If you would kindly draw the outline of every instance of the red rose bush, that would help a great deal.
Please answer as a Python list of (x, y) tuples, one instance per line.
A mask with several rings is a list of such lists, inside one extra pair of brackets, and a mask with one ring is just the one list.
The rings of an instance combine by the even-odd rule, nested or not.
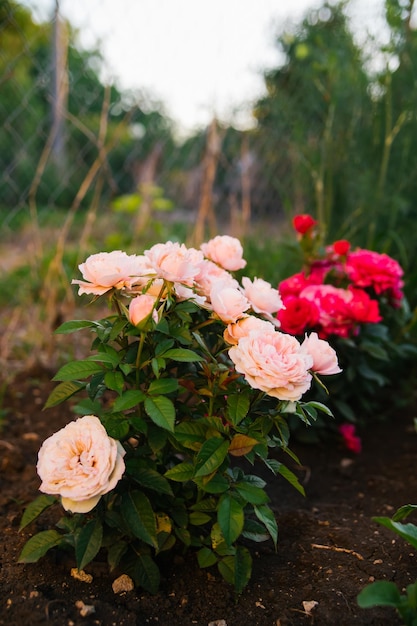
[[(359, 421), (372, 411), (371, 407), (382, 389), (389, 386), (390, 366), (405, 357), (407, 347), (394, 342), (392, 337), (393, 329), (400, 327), (406, 316), (407, 306), (403, 291), (404, 283), (402, 266), (387, 254), (354, 247), (346, 240), (340, 240), (326, 246), (321, 246), (321, 235), (318, 222), (308, 215), (299, 215), (294, 218), (293, 225), (303, 256), (303, 267), (300, 271), (281, 281), (278, 287), (284, 305), (277, 313), (281, 331), (301, 338), (306, 334), (324, 339), (336, 350), (344, 374), (329, 382), (330, 393), (329, 404), (337, 417), (354, 422)], [(361, 448), (357, 445), (349, 448), (357, 452)], [(331, 423), (327, 422), (323, 425), (328, 428)], [(323, 398), (323, 390), (317, 394)]]
[[(246, 268), (241, 242), (230, 236), (218, 236), (196, 249), (175, 242), (159, 243), (139, 255), (116, 251), (95, 253), (79, 266), (82, 277), (73, 280), (80, 295), (108, 298), (112, 313), (105, 319), (66, 321), (57, 333), (89, 332), (93, 337), (91, 354), (84, 359), (64, 364), (53, 379), (58, 383), (47, 401), (46, 408), (80, 397), (77, 404), (72, 403), (74, 413), (82, 415), (45, 441), (40, 450), (37, 468), (41, 480), (39, 497), (25, 509), (21, 526), (28, 527), (48, 506), (62, 507), (64, 514), (54, 529), (40, 531), (27, 542), (20, 556), (20, 562), (35, 562), (51, 548), (75, 549), (75, 562), (80, 571), (101, 551), (106, 552), (110, 571), (128, 574), (138, 586), (154, 593), (159, 583), (158, 555), (164, 551), (193, 548), (200, 567), (216, 566), (223, 577), (240, 593), (251, 576), (251, 555), (246, 543), (268, 540), (277, 543), (277, 524), (269, 503), (265, 481), (255, 473), (259, 463), (290, 480), (302, 493), (303, 489), (289, 469), (270, 455), (276, 448), (289, 453), (288, 415), (309, 426), (321, 412), (327, 419), (332, 414), (324, 403), (303, 400), (316, 381), (340, 372), (335, 350), (315, 330), (301, 340), (281, 331), (278, 317), (284, 305), (278, 290), (262, 279), (243, 277), (240, 283), (232, 273)], [(250, 474), (243, 471), (240, 459), (249, 460)]]

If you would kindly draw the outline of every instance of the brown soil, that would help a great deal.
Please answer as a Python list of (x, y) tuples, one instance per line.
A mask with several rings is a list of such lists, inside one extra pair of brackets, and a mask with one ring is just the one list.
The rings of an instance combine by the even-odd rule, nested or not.
[[(101, 563), (93, 563), (85, 569), (94, 577), (90, 584), (71, 577), (72, 557), (50, 553), (35, 565), (17, 564), (17, 558), (24, 543), (37, 528), (30, 527), (19, 534), (18, 530), (23, 508), (36, 496), (39, 482), (35, 469), (37, 451), (42, 441), (73, 418), (63, 407), (42, 411), (44, 401), (51, 388), (50, 375), (43, 371), (20, 376), (6, 392), (3, 407), (7, 412), (0, 438), (0, 625), (15, 626), (76, 626), (81, 625), (126, 626), (154, 624), (165, 626), (206, 626), (211, 623), (226, 626), (284, 626), (309, 625), (322, 626), (401, 625), (400, 621), (392, 608), (359, 609), (355, 597), (369, 581), (382, 579), (393, 580), (401, 589), (417, 578), (417, 560), (408, 544), (371, 520), (372, 515), (391, 515), (400, 505), (417, 502), (417, 475), (414, 471), (417, 447), (412, 411), (394, 415), (389, 422), (374, 424), (362, 432), (363, 452), (355, 458), (337, 445), (293, 446), (303, 464), (303, 469), (296, 470), (306, 489), (305, 499), (282, 479), (269, 476), (269, 492), (280, 529), (278, 553), (269, 545), (253, 545), (254, 568), (252, 580), (236, 602), (233, 591), (221, 578), (216, 569), (199, 570), (192, 552), (161, 563), (162, 583), (160, 591), (153, 596), (139, 589), (114, 595), (111, 578)], [(83, 618), (77, 600), (94, 607), (94, 613)], [(314, 601), (318, 604), (310, 611), (303, 606), (303, 601)], [(45, 528), (50, 520), (41, 518), (40, 525)]]

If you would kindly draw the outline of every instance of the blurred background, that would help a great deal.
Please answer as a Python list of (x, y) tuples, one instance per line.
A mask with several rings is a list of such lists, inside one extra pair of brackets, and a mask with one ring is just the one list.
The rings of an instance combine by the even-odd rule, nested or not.
[(0, 343), (1, 359), (10, 361), (38, 341), (75, 306), (70, 281), (78, 271), (76, 266), (90, 253), (114, 249), (141, 252), (147, 245), (170, 238), (196, 245), (216, 234), (232, 234), (243, 240), (249, 270), (275, 284), (297, 268), (300, 260), (289, 241), (290, 221), (296, 213), (310, 213), (321, 222), (325, 239), (348, 238), (353, 244), (393, 255), (402, 265), (407, 275), (406, 292), (411, 306), (416, 307), (417, 95), (417, 18), (413, 0), (344, 0), (337, 2), (251, 0), (199, 2), (188, 0), (133, 1), (79, 0), (0, 1), (0, 266), (5, 281), (0, 298), (6, 328)]

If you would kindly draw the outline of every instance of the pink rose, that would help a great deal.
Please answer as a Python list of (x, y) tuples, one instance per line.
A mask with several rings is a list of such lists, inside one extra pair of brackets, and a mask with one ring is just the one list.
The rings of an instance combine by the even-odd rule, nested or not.
[(243, 249), (240, 241), (236, 238), (226, 235), (219, 235), (201, 245), (201, 249), (206, 257), (219, 265), (226, 270), (233, 271), (241, 269), (246, 266), (246, 262), (243, 258)]
[(352, 316), (351, 303), (353, 296), (350, 290), (342, 289), (327, 285), (312, 285), (307, 287), (301, 292), (300, 297), (305, 298), (315, 304), (319, 312), (319, 318), (318, 323), (320, 327), (318, 332), (321, 338), (325, 338), (332, 334), (347, 337), (355, 326), (355, 321)]
[(232, 286), (227, 282), (220, 282), (215, 283), (210, 292), (210, 298), (212, 309), (223, 322), (227, 324), (236, 322), (239, 318), (243, 317), (245, 311), (250, 308), (250, 303), (238, 288)]
[(242, 277), (243, 293), (249, 301), (253, 310), (257, 313), (262, 314), (270, 314), (275, 313), (283, 307), (282, 299), (277, 289), (273, 289), (270, 283), (262, 279), (254, 278), (253, 282), (247, 277)]
[(95, 254), (88, 257), (85, 262), (78, 266), (85, 280), (72, 280), (72, 284), (79, 285), (78, 295), (87, 294), (102, 295), (113, 288), (120, 289), (130, 288), (141, 280), (144, 280), (152, 271), (144, 256), (128, 255), (124, 252), (120, 251), (113, 251), (109, 253), (104, 252)]
[(387, 255), (368, 250), (360, 249), (349, 254), (346, 263), (346, 269), (349, 279), (353, 282), (355, 286), (364, 288), (368, 287), (373, 288), (376, 294), (381, 294), (386, 292), (396, 300), (401, 300), (403, 295), (401, 290), (404, 284), (402, 279), (403, 271), (399, 263)]
[(305, 329), (315, 327), (319, 319), (319, 311), (315, 303), (307, 299), (294, 296), (284, 297), (284, 308), (279, 311), (277, 316), (283, 331), (295, 335), (300, 335), (304, 333)]
[(277, 331), (265, 332), (261, 330), (252, 332), (240, 339), (237, 345), (233, 346), (229, 349), (229, 355), (239, 373), (243, 374), (248, 383), (254, 388), (262, 390), (267, 394), (280, 400), (297, 401), (310, 388), (312, 376), (309, 371), (313, 364), (312, 356), (302, 351), (299, 343), (295, 337)]
[(253, 331), (270, 332), (274, 330), (274, 326), (269, 322), (258, 318), (252, 315), (247, 315), (237, 320), (237, 323), (229, 323), (223, 334), (224, 340), (229, 344), (236, 345), (241, 338)]
[(138, 325), (151, 315), (155, 322), (158, 322), (158, 316), (157, 312), (154, 308), (156, 300), (152, 295), (147, 294), (143, 294), (136, 297), (131, 300), (129, 307), (129, 320), (134, 326)]
[(144, 253), (150, 264), (156, 273), (158, 277), (170, 282), (177, 282), (192, 287), (195, 278), (199, 272), (199, 263), (203, 260), (203, 256), (201, 252), (191, 248), (189, 249), (183, 244), (169, 242), (156, 244)]
[(199, 272), (195, 279), (196, 289), (200, 294), (209, 297), (213, 285), (220, 281), (224, 283), (229, 283), (231, 286), (238, 287), (239, 285), (238, 281), (226, 270), (215, 263), (205, 258), (199, 265)]
[(67, 510), (77, 513), (85, 513), (91, 510), (98, 502), (100, 497), (113, 489), (124, 473), (125, 467), (123, 458), (125, 451), (119, 442), (109, 437), (104, 427), (96, 416), (89, 415), (72, 422), (45, 440), (40, 449), (38, 455), (37, 472), (42, 481), (39, 489), (44, 493), (61, 496), (62, 506)]
[(360, 289), (349, 288), (349, 290), (352, 294), (352, 299), (350, 303), (352, 318), (359, 323), (377, 323), (382, 320), (382, 316), (380, 315), (378, 302), (370, 297), (364, 290)]
[(335, 350), (330, 346), (328, 342), (319, 338), (317, 333), (314, 332), (307, 336), (306, 337), (301, 345), (301, 350), (306, 352), (312, 356), (313, 360), (312, 371), (322, 375), (331, 375), (339, 373), (342, 371), (338, 364), (337, 356)]

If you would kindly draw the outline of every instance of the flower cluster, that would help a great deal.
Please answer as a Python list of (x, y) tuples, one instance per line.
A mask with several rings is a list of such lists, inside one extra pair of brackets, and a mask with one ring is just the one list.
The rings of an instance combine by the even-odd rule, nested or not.
[[(398, 262), (389, 256), (365, 249), (352, 250), (349, 242), (341, 239), (326, 247), (322, 253), (308, 256), (306, 266), (302, 271), (282, 281), (278, 287), (285, 306), (277, 313), (282, 330), (294, 335), (301, 335), (307, 330), (315, 330), (321, 338), (327, 338), (331, 336), (350, 337), (358, 334), (363, 324), (375, 324), (382, 321), (380, 302), (382, 298), (393, 308), (398, 308), (403, 298), (403, 271)], [(314, 230), (317, 224), (309, 215), (294, 217), (294, 227), (301, 240), (306, 239), (310, 246), (315, 237)]]
[[(319, 222), (309, 214), (294, 216), (293, 227), (302, 255), (302, 270), (280, 281), (278, 288), (284, 305), (277, 313), (281, 331), (302, 338), (305, 333), (317, 333), (319, 338), (327, 340), (337, 352), (343, 376), (330, 380), (326, 386), (331, 395), (325, 399), (337, 419), (332, 423), (316, 420), (313, 441), (317, 441), (317, 433), (324, 439), (331, 433), (340, 438), (350, 451), (359, 453), (361, 444), (354, 425), (381, 414), (384, 397), (381, 391), (390, 387), (394, 371), (399, 371), (411, 354), (411, 344), (401, 343), (403, 330), (407, 325), (408, 308), (404, 294), (403, 270), (397, 261), (386, 254), (360, 248), (354, 248), (349, 241), (342, 239), (328, 245), (323, 245)], [(317, 388), (307, 397), (322, 400), (325, 396), (323, 390)], [(298, 430), (298, 423), (292, 423), (292, 431)]]
[(240, 539), (277, 541), (277, 527), (263, 480), (255, 474), (247, 474), (233, 461), (239, 457), (266, 465), (275, 474), (283, 474), (302, 492), (295, 476), (269, 453), (276, 448), (288, 451), (287, 415), (291, 414), (308, 426), (320, 413), (331, 415), (325, 404), (301, 401), (315, 379), (341, 372), (334, 349), (314, 332), (300, 340), (280, 331), (277, 316), (284, 306), (278, 290), (262, 279), (245, 277), (239, 282), (231, 273), (246, 266), (240, 241), (230, 236), (217, 236), (197, 249), (174, 242), (156, 244), (139, 256), (121, 251), (94, 254), (79, 266), (83, 279), (73, 280), (80, 295), (107, 296), (116, 312), (103, 320), (66, 321), (56, 332), (70, 333), (87, 329), (94, 335), (90, 357), (63, 365), (54, 378), (58, 382), (45, 407), (55, 406), (77, 394), (84, 395), (76, 410), (84, 415), (50, 437), (41, 447), (37, 466), (43, 494), (25, 510), (22, 528), (34, 520), (46, 507), (59, 503), (67, 512), (56, 530), (44, 531), (28, 541), (19, 559), (24, 562), (35, 561), (51, 547), (74, 547), (79, 570), (95, 557), (100, 548), (107, 549), (109, 567), (130, 574), (137, 584), (154, 592), (160, 583), (156, 555), (179, 544), (195, 547), (200, 567), (218, 566), (220, 574), (240, 592), (250, 578), (251, 555)]

